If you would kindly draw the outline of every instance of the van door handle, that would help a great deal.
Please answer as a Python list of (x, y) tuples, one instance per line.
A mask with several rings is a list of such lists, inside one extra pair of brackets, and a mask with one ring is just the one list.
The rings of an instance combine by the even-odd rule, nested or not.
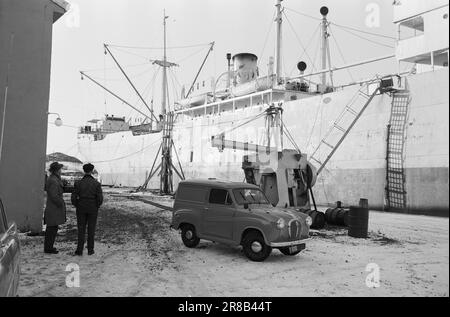
[(207, 207), (205, 207), (204, 210), (207, 211), (210, 209)]

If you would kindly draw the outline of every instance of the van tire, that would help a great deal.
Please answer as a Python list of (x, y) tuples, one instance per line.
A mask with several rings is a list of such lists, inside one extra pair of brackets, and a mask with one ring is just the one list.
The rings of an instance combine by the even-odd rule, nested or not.
[(181, 237), (183, 242), (186, 247), (190, 248), (194, 248), (199, 244), (200, 240), (196, 235), (196, 231), (194, 226), (190, 224), (186, 224), (181, 227)]
[[(264, 238), (261, 233), (255, 231), (251, 231), (245, 235), (242, 241), (243, 251), (247, 258), (255, 262), (262, 262), (268, 258), (272, 252), (272, 248), (265, 243)], [(253, 246), (254, 244), (260, 247), (260, 251), (255, 251)]]

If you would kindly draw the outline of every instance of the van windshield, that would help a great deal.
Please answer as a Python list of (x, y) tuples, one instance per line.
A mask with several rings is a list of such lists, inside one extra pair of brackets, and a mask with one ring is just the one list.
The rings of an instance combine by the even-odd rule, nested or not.
[(258, 189), (255, 189), (243, 188), (241, 189), (234, 189), (233, 191), (236, 201), (238, 205), (244, 205), (245, 203), (252, 204), (270, 204), (269, 202), (262, 191)]

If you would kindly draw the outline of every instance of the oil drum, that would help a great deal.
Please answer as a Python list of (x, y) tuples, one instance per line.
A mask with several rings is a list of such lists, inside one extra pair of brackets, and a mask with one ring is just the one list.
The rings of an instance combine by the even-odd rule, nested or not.
[(349, 213), (348, 219), (349, 227), (348, 235), (355, 238), (367, 238), (368, 236), (369, 214), (369, 210), (367, 200), (361, 200), (359, 207), (351, 207)]
[(332, 225), (343, 226), (347, 226), (348, 224), (348, 210), (343, 208), (335, 208), (333, 209), (328, 209), (325, 214), (326, 218), (326, 222)]
[(312, 218), (312, 224), (311, 228), (314, 229), (323, 229), (325, 226), (325, 214), (321, 212), (313, 210), (308, 210), (303, 212)]

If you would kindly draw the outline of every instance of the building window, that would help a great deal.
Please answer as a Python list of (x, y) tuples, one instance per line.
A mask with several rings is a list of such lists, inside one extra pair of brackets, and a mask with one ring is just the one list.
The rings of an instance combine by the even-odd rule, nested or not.
[(424, 21), (423, 17), (419, 16), (414, 18), (401, 22), (399, 26), (399, 40), (403, 40), (419, 36), (424, 34)]

